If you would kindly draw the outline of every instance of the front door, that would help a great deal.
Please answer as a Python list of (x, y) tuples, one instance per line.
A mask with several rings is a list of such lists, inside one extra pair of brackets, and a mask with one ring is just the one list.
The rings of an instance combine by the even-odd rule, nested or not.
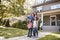
[(50, 25), (52, 26), (56, 26), (56, 15), (52, 15), (54, 16), (50, 16)]

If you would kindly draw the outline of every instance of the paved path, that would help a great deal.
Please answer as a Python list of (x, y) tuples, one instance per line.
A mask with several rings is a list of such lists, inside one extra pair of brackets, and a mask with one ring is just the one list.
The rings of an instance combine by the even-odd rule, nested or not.
[(28, 35), (17, 37), (6, 39), (4, 40), (36, 40), (40, 38), (45, 37), (47, 35), (52, 34), (49, 32), (40, 32), (38, 36), (39, 37), (32, 37), (30, 38), (26, 36)]

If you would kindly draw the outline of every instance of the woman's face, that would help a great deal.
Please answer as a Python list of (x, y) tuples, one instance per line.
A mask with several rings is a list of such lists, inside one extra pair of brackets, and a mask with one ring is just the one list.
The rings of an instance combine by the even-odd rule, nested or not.
[(34, 14), (37, 15), (37, 13)]
[(36, 20), (36, 17), (33, 19)]
[(34, 16), (33, 12), (32, 15), (33, 16)]

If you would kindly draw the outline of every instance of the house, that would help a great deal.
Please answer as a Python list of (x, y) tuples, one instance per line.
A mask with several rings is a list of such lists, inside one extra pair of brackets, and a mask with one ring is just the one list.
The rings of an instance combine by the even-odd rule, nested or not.
[(42, 22), (41, 21), (40, 28), (41, 26), (44, 31), (46, 31), (56, 32), (60, 31), (60, 0), (43, 0), (43, 2), (39, 4), (38, 2), (40, 1), (38, 0), (35, 1), (39, 1), (37, 2), (36, 3), (36, 4), (32, 6), (33, 10), (38, 11), (40, 11), (38, 13), (40, 17)]

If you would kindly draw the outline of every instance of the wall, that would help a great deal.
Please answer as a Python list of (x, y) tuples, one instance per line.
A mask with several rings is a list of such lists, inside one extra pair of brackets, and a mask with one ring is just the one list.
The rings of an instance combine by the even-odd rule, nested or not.
[(57, 26), (60, 26), (60, 14), (58, 15), (57, 16)]

